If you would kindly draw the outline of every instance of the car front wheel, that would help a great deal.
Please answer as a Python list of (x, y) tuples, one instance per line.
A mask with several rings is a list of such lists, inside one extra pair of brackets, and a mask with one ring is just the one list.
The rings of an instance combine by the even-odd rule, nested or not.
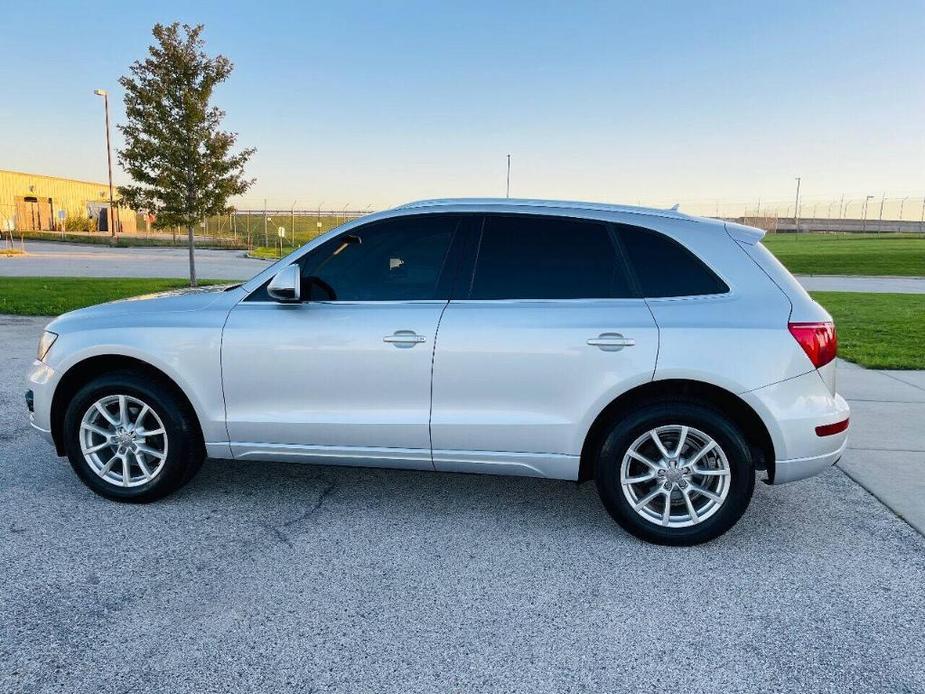
[(97, 377), (82, 387), (71, 400), (64, 417), (64, 443), (71, 465), (83, 482), (95, 492), (113, 500), (133, 502), (153, 501), (174, 491), (187, 482), (199, 468), (204, 458), (204, 452), (194, 414), (188, 404), (166, 383), (132, 372), (116, 372)]
[(737, 522), (747, 507), (754, 489), (754, 471), (749, 447), (741, 431), (729, 418), (708, 405), (682, 401), (650, 403), (613, 422), (599, 450), (596, 468), (597, 487), (607, 510), (622, 527), (637, 537), (654, 543), (672, 545), (692, 545), (712, 540), (725, 532)]

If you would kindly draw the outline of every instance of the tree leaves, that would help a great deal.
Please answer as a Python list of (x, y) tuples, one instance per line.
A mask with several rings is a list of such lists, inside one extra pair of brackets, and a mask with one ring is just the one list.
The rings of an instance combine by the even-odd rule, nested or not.
[(144, 59), (134, 62), (119, 82), (125, 91), (126, 125), (118, 125), (126, 144), (117, 152), (119, 163), (132, 179), (133, 184), (118, 188), (124, 203), (130, 207), (155, 213), (155, 228), (177, 226), (192, 227), (205, 217), (227, 213), (229, 197), (242, 194), (250, 188), (255, 179), (245, 179), (244, 166), (256, 150), (249, 148), (234, 152), (238, 134), (220, 130), (225, 112), (210, 104), (214, 89), (231, 75), (233, 64), (224, 56), (209, 57), (204, 51), (203, 27), (176, 23), (168, 25), (157, 24), (153, 29), (155, 40)]

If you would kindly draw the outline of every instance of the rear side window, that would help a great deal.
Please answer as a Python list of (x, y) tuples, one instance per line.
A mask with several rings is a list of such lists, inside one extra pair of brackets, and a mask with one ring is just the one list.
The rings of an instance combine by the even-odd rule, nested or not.
[(490, 216), (486, 218), (478, 250), (470, 295), (470, 299), (565, 299), (630, 297), (631, 293), (623, 265), (618, 258), (615, 246), (606, 226), (598, 223), (563, 218), (517, 215), (513, 216)]
[(707, 295), (729, 292), (728, 286), (708, 267), (698, 258), (676, 241), (660, 233), (635, 227), (620, 229), (620, 238), (638, 279), (644, 297), (650, 298)]

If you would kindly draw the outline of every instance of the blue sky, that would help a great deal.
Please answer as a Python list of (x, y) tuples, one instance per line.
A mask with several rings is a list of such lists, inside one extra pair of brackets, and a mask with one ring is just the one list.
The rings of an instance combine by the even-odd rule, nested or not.
[(113, 94), (114, 121), (123, 119), (118, 78), (146, 50), (154, 22), (205, 23), (208, 49), (231, 57), (237, 70), (215, 96), (228, 113), (226, 125), (258, 150), (248, 171), (259, 180), (247, 200), (269, 199), (271, 205), (378, 207), (420, 197), (504, 194), (505, 154), (513, 154), (512, 195), (634, 202), (789, 199), (796, 175), (802, 175), (806, 196), (925, 192), (925, 12), (924, 2), (647, 2), (632, 3), (246, 2), (130, 3), (32, 2), (4, 9), (6, 30), (0, 49), (0, 77), (6, 101), (0, 108), (0, 168), (102, 180), (105, 176), (101, 103), (91, 90), (104, 87)]

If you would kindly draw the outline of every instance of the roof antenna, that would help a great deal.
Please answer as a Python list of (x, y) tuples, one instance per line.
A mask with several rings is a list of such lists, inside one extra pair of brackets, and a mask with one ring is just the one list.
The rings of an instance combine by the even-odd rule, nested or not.
[(672, 211), (677, 212), (679, 209), (679, 203), (675, 203), (670, 209)]

